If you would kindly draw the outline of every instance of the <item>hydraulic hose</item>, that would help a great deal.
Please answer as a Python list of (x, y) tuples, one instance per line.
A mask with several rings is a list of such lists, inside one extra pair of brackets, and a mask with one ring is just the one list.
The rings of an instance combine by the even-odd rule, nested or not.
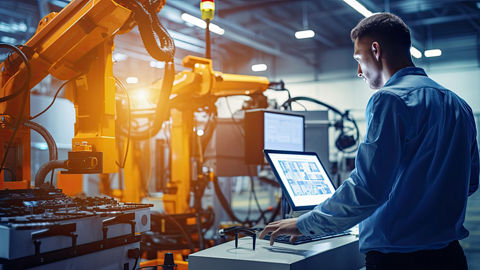
[[(161, 92), (157, 102), (155, 113), (155, 118), (152, 125), (148, 128), (144, 130), (140, 131), (130, 130), (130, 138), (136, 140), (145, 140), (150, 138), (158, 133), (162, 126), (163, 122), (167, 119), (169, 111), (169, 99), (171, 92), (173, 84), (175, 72), (174, 69), (174, 62), (170, 62), (166, 64), (165, 69), (163, 81), (162, 80)], [(121, 128), (122, 135), (128, 136), (128, 131), (123, 128)]]
[(214, 188), (215, 192), (220, 203), (226, 212), (230, 219), (234, 221), (239, 222), (242, 224), (245, 224), (249, 221), (243, 221), (236, 217), (231, 208), (220, 187), (218, 182), (218, 178), (215, 176), (213, 180)]
[(67, 160), (52, 160), (42, 165), (35, 175), (35, 187), (41, 187), (43, 184), (46, 177), (49, 172), (54, 169), (62, 168), (66, 169), (67, 167), (66, 162), (67, 164)]
[(175, 48), (173, 40), (165, 29), (160, 23), (154, 8), (150, 4), (144, 3), (145, 9), (138, 1), (117, 1), (123, 4), (128, 8), (133, 11), (133, 18), (138, 26), (140, 35), (145, 48), (152, 57), (158, 61), (173, 62), (174, 52), (175, 54)]
[(52, 136), (46, 128), (39, 124), (35, 122), (31, 121), (24, 121), (23, 125), (35, 131), (41, 135), (45, 140), (47, 144), (49, 152), (49, 159), (50, 161), (59, 159), (58, 158), (58, 153), (57, 146)]

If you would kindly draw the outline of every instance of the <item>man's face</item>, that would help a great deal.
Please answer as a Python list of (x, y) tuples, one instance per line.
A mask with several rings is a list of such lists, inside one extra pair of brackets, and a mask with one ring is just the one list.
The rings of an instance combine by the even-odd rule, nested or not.
[(381, 88), (384, 84), (381, 71), (381, 62), (379, 56), (379, 47), (378, 43), (373, 41), (373, 39), (366, 37), (359, 40), (358, 37), (354, 43), (354, 53), (353, 58), (358, 62), (357, 75), (363, 79), (368, 84), (371, 89), (377, 89)]

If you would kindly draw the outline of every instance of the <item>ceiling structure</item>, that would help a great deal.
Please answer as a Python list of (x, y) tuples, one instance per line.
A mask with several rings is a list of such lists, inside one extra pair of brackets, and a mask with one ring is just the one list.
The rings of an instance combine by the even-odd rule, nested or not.
[[(212, 56), (216, 69), (245, 74), (245, 68), (254, 59), (286, 59), (290, 61), (303, 61), (305, 64), (315, 66), (319, 54), (327, 53), (333, 49), (344, 48), (351, 48), (352, 44), (349, 37), (349, 32), (363, 16), (342, 0), (318, 0), (314, 1), (276, 0), (253, 1), (249, 0), (216, 0), (216, 16), (213, 22), (225, 30), (223, 35), (212, 33)], [(373, 12), (390, 11), (402, 17), (411, 28), (413, 36), (413, 45), (421, 51), (437, 48), (443, 50), (443, 55), (434, 59), (423, 58), (419, 61), (456, 61), (464, 59), (474, 59), (480, 63), (480, 1), (436, 0), (358, 0), (368, 9)], [(14, 44), (22, 44), (33, 35), (38, 21), (49, 12), (61, 10), (69, 1), (65, 0), (3, 0), (0, 9), (0, 42)], [(202, 56), (205, 49), (204, 40), (205, 30), (185, 22), (181, 17), (184, 12), (200, 18), (199, 0), (167, 0), (167, 4), (159, 14), (159, 18), (175, 40), (177, 48), (176, 61), (178, 70), (183, 56), (190, 54)], [(115, 68), (121, 78), (142, 67), (153, 69), (148, 75), (150, 81), (162, 74), (154, 68), (162, 69), (162, 65), (157, 65), (144, 49), (137, 29), (133, 31), (115, 38), (118, 65)], [(315, 32), (314, 39), (295, 39), (294, 32), (308, 28)], [(124, 65), (120, 63), (127, 58)]]

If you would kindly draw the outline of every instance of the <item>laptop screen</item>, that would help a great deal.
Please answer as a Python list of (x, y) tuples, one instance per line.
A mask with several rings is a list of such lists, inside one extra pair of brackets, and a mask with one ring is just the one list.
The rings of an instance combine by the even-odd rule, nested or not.
[(316, 153), (310, 152), (276, 151), (274, 150), (263, 150), (273, 170), (277, 179), (280, 183), (294, 211), (314, 209), (313, 208), (327, 199), (335, 192), (334, 186), (325, 169), (319, 159)]

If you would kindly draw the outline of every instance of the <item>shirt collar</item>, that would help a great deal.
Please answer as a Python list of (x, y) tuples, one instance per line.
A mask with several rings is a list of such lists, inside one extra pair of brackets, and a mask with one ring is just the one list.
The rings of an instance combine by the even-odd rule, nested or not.
[(393, 82), (404, 76), (409, 75), (414, 75), (427, 76), (426, 71), (425, 73), (424, 69), (417, 67), (406, 67), (399, 70), (385, 83), (384, 87), (391, 85)]

